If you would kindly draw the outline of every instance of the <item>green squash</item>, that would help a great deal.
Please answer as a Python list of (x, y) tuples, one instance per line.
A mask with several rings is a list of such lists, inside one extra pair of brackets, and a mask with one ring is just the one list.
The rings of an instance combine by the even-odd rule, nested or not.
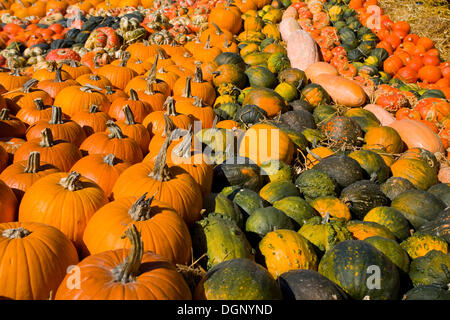
[(432, 250), (426, 254), (426, 255), (413, 260), (410, 265), (410, 269), (409, 276), (412, 281), (413, 285), (416, 287), (423, 285), (432, 285), (430, 284), (447, 285), (450, 281), (450, 254), (445, 254), (440, 251)]
[(297, 111), (299, 110), (308, 112), (312, 113), (314, 110), (314, 108), (310, 103), (303, 99), (300, 99), (293, 101), (289, 104), (293, 111)]
[(407, 252), (411, 259), (416, 259), (422, 256), (424, 256), (429, 252), (433, 250), (440, 251), (446, 254), (448, 253), (448, 245), (446, 241), (442, 238), (437, 236), (433, 236), (428, 234), (414, 233), (413, 235), (405, 240), (400, 244), (403, 249)]
[(271, 54), (272, 53), (262, 52), (252, 52), (243, 57), (244, 62), (248, 65), (253, 66), (266, 66), (267, 68), (267, 62)]
[(243, 188), (239, 186), (230, 186), (232, 187), (227, 187), (223, 189), (221, 193), (225, 195), (237, 205), (243, 213), (244, 213), (248, 216), (252, 214), (257, 209), (263, 208), (269, 205), (265, 200), (260, 197), (258, 193), (252, 190)]
[(282, 71), (286, 69), (291, 67), (290, 61), (286, 54), (281, 52), (275, 52), (270, 55), (268, 59), (267, 64), (268, 68), (272, 73), (277, 74)]
[[(380, 251), (367, 242), (354, 240), (348, 240), (339, 243), (325, 253), (319, 265), (319, 272), (326, 277), (338, 285), (354, 299), (360, 300), (369, 298), (371, 300), (394, 300), (398, 298), (400, 285), (399, 273), (395, 264)], [(379, 283), (375, 280), (379, 279)]]
[(302, 131), (307, 128), (314, 129), (316, 127), (313, 115), (309, 112), (304, 110), (292, 110), (294, 111), (289, 111), (282, 114), (280, 118), (281, 122), (287, 125), (293, 130), (298, 131)]
[(364, 217), (363, 221), (374, 222), (384, 226), (396, 236), (400, 240), (404, 240), (410, 236), (410, 228), (408, 220), (404, 217), (400, 211), (394, 208), (385, 206), (379, 206), (370, 210)]
[(273, 207), (264, 207), (266, 208), (257, 209), (253, 211), (252, 215), (247, 218), (245, 229), (248, 235), (248, 239), (253, 243), (257, 243), (269, 232), (273, 231), (277, 229), (285, 229), (294, 230), (294, 226), (291, 220), (284, 212)]
[(299, 175), (295, 182), (297, 187), (307, 201), (311, 201), (319, 197), (330, 196), (337, 197), (338, 191), (338, 186), (336, 182), (328, 175), (326, 173), (313, 168), (309, 170), (305, 171)]
[(285, 213), (291, 219), (294, 226), (294, 230), (298, 230), (307, 220), (317, 215), (316, 211), (303, 199), (299, 197), (295, 196), (289, 196), (277, 201), (273, 203), (273, 207)]
[(229, 102), (231, 103), (221, 103), (214, 108), (214, 110), (216, 114), (219, 118), (221, 120), (233, 120), (237, 111), (240, 107), (241, 106), (237, 103), (233, 103)]
[(450, 300), (450, 289), (445, 285), (432, 284), (430, 285), (421, 285), (413, 288), (404, 294), (403, 300)]
[(352, 234), (353, 238), (359, 240), (363, 240), (369, 237), (375, 236), (379, 236), (387, 239), (396, 240), (395, 235), (391, 232), (384, 226), (374, 222), (355, 220), (351, 220), (346, 225), (348, 229)]
[(357, 48), (357, 43), (355, 46), (351, 46), (348, 51), (347, 53), (347, 57), (349, 61), (353, 61), (352, 62), (361, 60), (364, 56), (361, 51)]
[(290, 181), (274, 181), (267, 184), (260, 190), (259, 195), (265, 200), (272, 204), (277, 201), (289, 196), (298, 196), (299, 194), (298, 190), (295, 185), (295, 184)]
[(361, 146), (363, 138), (363, 132), (361, 128), (358, 123), (351, 118), (344, 116), (334, 116), (319, 127), (324, 135), (332, 142), (338, 147), (345, 144), (355, 146)]
[(249, 80), (250, 86), (254, 88), (259, 87), (270, 88), (272, 89), (276, 87), (277, 83), (277, 79), (273, 73), (268, 69), (264, 67), (260, 66), (253, 66), (249, 68), (245, 71), (245, 73)]
[(357, 122), (361, 129), (365, 132), (366, 132), (371, 128), (380, 126), (380, 122), (373, 113), (369, 111), (362, 108), (351, 108), (344, 114), (345, 116), (350, 118)]
[(266, 111), (262, 109), (255, 105), (245, 105), (237, 110), (234, 116), (234, 120), (245, 125), (250, 126), (259, 122), (267, 118), (268, 116)]
[(307, 85), (302, 89), (301, 94), (301, 98), (307, 101), (312, 105), (316, 107), (321, 104), (325, 104), (330, 103), (331, 99), (327, 92), (318, 84), (312, 83)]
[(343, 189), (340, 195), (340, 200), (346, 204), (353, 216), (359, 219), (363, 219), (366, 214), (372, 209), (379, 206), (384, 206), (389, 205), (389, 200), (384, 194), (376, 183), (366, 180), (360, 180), (348, 186)]
[(363, 170), (357, 161), (345, 155), (339, 155), (335, 154), (322, 159), (319, 163), (314, 166), (314, 169), (324, 172), (329, 176), (335, 180), (340, 188), (344, 188), (350, 185), (355, 182), (363, 179)]
[(347, 300), (348, 298), (345, 292), (334, 283), (316, 271), (310, 270), (296, 269), (298, 270), (292, 270), (281, 274), (277, 280), (278, 281), (285, 300)]
[(276, 160), (269, 160), (262, 163), (260, 167), (262, 170), (260, 174), (267, 175), (271, 182), (282, 181), (291, 181), (293, 173), (292, 171), (292, 167), (286, 164), (282, 161)]
[(392, 207), (399, 210), (411, 224), (415, 229), (420, 228), (424, 224), (435, 219), (440, 212), (446, 208), (446, 205), (439, 199), (430, 193), (420, 190), (414, 189), (403, 192), (392, 201), (391, 206)]
[(264, 182), (264, 176), (260, 176), (260, 167), (255, 164), (252, 164), (248, 158), (236, 157), (228, 161), (220, 164), (215, 167), (213, 173), (213, 192), (220, 192), (224, 187), (236, 185), (253, 190), (258, 191), (262, 186)]
[(357, 41), (355, 32), (350, 28), (348, 27), (344, 27), (339, 30), (338, 33), (342, 43), (349, 43), (355, 41), (356, 39)]
[(421, 234), (428, 234), (441, 237), (447, 241), (447, 243), (450, 243), (450, 210), (447, 206), (447, 209), (438, 214), (435, 219), (422, 225), (418, 230)]
[(301, 130), (295, 129), (293, 129), (288, 125), (282, 122), (275, 121), (271, 120), (265, 122), (268, 123), (276, 127), (285, 133), (290, 139), (297, 149), (304, 151), (306, 151), (306, 148), (309, 147), (309, 142), (306, 138), (301, 132)]
[(313, 118), (317, 126), (326, 122), (332, 118), (337, 115), (337, 109), (330, 105), (324, 104), (316, 107), (313, 112)]
[(358, 162), (365, 172), (367, 176), (370, 180), (380, 184), (384, 182), (388, 179), (390, 174), (390, 170), (383, 159), (380, 155), (370, 150), (362, 150), (362, 149), (350, 153), (348, 156), (352, 158)]
[(405, 273), (409, 273), (409, 267), (410, 261), (408, 255), (396, 241), (382, 237), (378, 236), (374, 236), (362, 240), (371, 244), (388, 257), (399, 269)]
[(414, 185), (408, 180), (404, 178), (398, 177), (390, 177), (390, 178), (386, 180), (383, 184), (380, 185), (381, 191), (391, 200), (395, 199), (397, 196), (406, 191), (415, 189)]
[(313, 147), (313, 148), (317, 147), (320, 143), (326, 139), (326, 136), (323, 134), (317, 129), (316, 129), (307, 128), (303, 130), (302, 133), (305, 137), (311, 144)]
[(242, 214), (238, 206), (223, 193), (219, 193), (215, 198), (215, 204), (214, 213), (227, 217), (234, 221), (238, 227), (242, 229), (244, 226), (244, 219)]
[(305, 72), (299, 69), (295, 68), (287, 68), (278, 73), (278, 78), (280, 83), (281, 83), (285, 82), (290, 84), (294, 87), (299, 89), (299, 90), (304, 87), (307, 83), (308, 81)]
[(434, 89), (430, 90), (426, 90), (422, 95), (421, 93), (419, 100), (427, 98), (435, 98), (446, 99), (446, 97), (444, 93), (440, 90)]
[(290, 102), (298, 99), (298, 90), (292, 85), (288, 83), (284, 82), (277, 85), (274, 90), (285, 100), (288, 102)]
[(241, 56), (241, 55), (235, 53), (229, 52), (223, 52), (221, 53), (215, 57), (214, 62), (219, 66), (225, 64), (230, 64), (238, 66), (241, 70), (245, 70), (245, 62)]
[(427, 191), (435, 196), (444, 202), (448, 208), (450, 205), (450, 187), (449, 185), (444, 183), (440, 183), (433, 186), (428, 189)]
[(207, 254), (207, 261), (206, 266), (209, 269), (215, 265), (224, 261), (236, 258), (241, 258), (254, 259), (252, 249), (244, 234), (234, 221), (221, 215), (215, 214), (214, 213), (196, 223), (193, 232), (193, 241), (194, 255), (198, 257), (205, 253)]
[(193, 299), (200, 300), (282, 300), (282, 293), (277, 283), (270, 274), (267, 269), (249, 259), (232, 259), (218, 264), (209, 270), (197, 286)]
[(342, 241), (349, 240), (353, 239), (351, 234), (347, 228), (344, 220), (338, 219), (332, 220), (326, 219), (316, 216), (306, 221), (303, 225), (298, 232), (300, 234), (308, 240), (317, 247), (320, 251), (324, 252), (328, 250), (338, 243)]
[(387, 59), (389, 56), (389, 54), (386, 49), (382, 48), (376, 48), (371, 51), (370, 55), (373, 56), (377, 57), (380, 62), (380, 63)]

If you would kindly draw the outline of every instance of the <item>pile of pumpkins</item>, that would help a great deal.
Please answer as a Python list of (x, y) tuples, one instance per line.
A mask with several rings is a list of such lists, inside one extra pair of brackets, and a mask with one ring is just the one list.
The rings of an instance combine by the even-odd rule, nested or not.
[[(449, 211), (450, 199), (448, 152), (449, 106), (446, 62), (439, 61), (440, 79), (416, 84), (405, 81), (400, 70), (386, 70), (388, 60), (396, 55), (367, 24), (366, 8), (377, 1), (319, 0), (295, 1), (284, 0), (182, 1), (77, 2), (73, 1), (20, 2), (27, 10), (5, 1), (9, 22), (1, 28), (18, 30), (13, 34), (31, 38), (33, 28), (53, 31), (34, 44), (17, 36), (5, 41), (0, 82), (0, 299), (168, 300), (348, 300), (450, 299)], [(31, 19), (27, 15), (43, 3), (47, 6)], [(426, 41), (419, 37), (414, 46), (420, 49)], [(73, 22), (70, 28), (56, 24)], [(420, 59), (432, 62), (427, 53)], [(409, 36), (403, 35), (403, 50)], [(49, 19), (57, 13), (60, 20)]]

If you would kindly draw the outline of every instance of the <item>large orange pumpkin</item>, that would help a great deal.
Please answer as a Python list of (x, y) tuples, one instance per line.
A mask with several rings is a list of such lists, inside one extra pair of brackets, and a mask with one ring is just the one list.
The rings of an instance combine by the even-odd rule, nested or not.
[(13, 191), (9, 188), (7, 184), (0, 179), (0, 223), (7, 222), (11, 222), (16, 220), (16, 215), (18, 204), (17, 199)]

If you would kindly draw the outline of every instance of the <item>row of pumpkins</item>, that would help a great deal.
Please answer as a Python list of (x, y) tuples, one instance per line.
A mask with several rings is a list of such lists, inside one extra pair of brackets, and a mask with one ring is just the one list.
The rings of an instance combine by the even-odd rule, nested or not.
[[(0, 74), (0, 275), (0, 296), (5, 299), (322, 299), (449, 299), (448, 208), (450, 197), (444, 138), (421, 120), (444, 127), (449, 107), (441, 90), (423, 88), (409, 100), (412, 108), (422, 102), (422, 110), (439, 105), (439, 116), (430, 120), (397, 119), (386, 106), (373, 104), (372, 92), (405, 93), (405, 83), (362, 72), (349, 77), (348, 68), (323, 61), (311, 31), (325, 28), (323, 13), (338, 5), (345, 9), (349, 1), (308, 1), (291, 4), (276, 0), (270, 5), (251, 1), (204, 3), (209, 21), (197, 38), (182, 45), (175, 43), (176, 34), (166, 35), (173, 42), (156, 44), (151, 31), (147, 41), (136, 40), (126, 48), (104, 52), (109, 58), (85, 65), (66, 48), (61, 59), (53, 57), (40, 69), (19, 68)], [(308, 31), (296, 21), (300, 11), (319, 24)], [(186, 5), (158, 2), (156, 11)], [(372, 56), (385, 61), (388, 57), (377, 51)], [(375, 267), (376, 282), (368, 286)], [(81, 58), (97, 49), (77, 53)], [(343, 50), (334, 51), (341, 61)]]

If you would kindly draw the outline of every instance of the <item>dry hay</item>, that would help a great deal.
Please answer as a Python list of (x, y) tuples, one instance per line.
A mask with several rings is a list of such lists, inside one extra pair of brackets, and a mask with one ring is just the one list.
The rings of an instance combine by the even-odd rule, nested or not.
[(450, 38), (449, 34), (450, 26), (450, 4), (445, 0), (379, 0), (378, 2), (384, 13), (388, 15), (394, 21), (407, 21), (411, 27), (411, 32), (423, 37), (428, 37), (435, 42), (435, 46), (439, 51), (441, 55), (441, 59), (445, 61), (450, 61)]

